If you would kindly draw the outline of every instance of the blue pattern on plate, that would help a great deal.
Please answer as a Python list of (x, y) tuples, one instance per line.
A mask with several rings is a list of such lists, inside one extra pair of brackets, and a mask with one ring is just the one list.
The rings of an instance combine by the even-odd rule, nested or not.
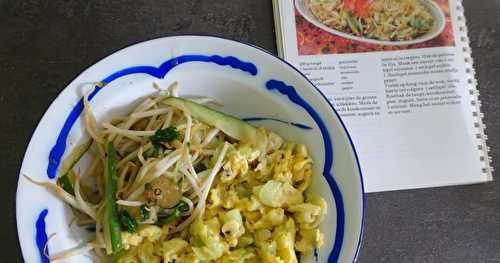
[(286, 85), (283, 81), (275, 80), (270, 80), (266, 82), (266, 88), (269, 90), (276, 90), (282, 94), (287, 96), (291, 101), (304, 109), (313, 119), (319, 127), (324, 142), (325, 158), (325, 164), (323, 170), (323, 175), (327, 181), (332, 192), (336, 203), (337, 217), (337, 225), (334, 245), (328, 260), (330, 262), (336, 262), (339, 257), (343, 241), (345, 222), (343, 199), (341, 192), (338, 186), (330, 173), (333, 163), (333, 147), (328, 130), (322, 119), (312, 106), (303, 99), (297, 92), (293, 86)]
[[(48, 213), (48, 209), (43, 209), (40, 213), (36, 221), (35, 228), (36, 226), (36, 243), (41, 258), (41, 262), (44, 263), (50, 263), (50, 262), (49, 258), (45, 255), (44, 250), (45, 247), (48, 239), (46, 232), (46, 226), (45, 219)], [(47, 247), (47, 254), (49, 254), (49, 251)]]

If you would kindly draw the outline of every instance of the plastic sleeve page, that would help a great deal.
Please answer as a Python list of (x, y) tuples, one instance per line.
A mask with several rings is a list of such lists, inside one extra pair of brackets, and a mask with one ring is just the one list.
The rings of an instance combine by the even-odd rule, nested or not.
[[(394, 19), (405, 20), (395, 25), (398, 29), (385, 34), (371, 30), (370, 23), (391, 23), (374, 19), (378, 15), (376, 5), (380, 2), (393, 2), (393, 0), (375, 0), (362, 16), (358, 10), (344, 10), (336, 5), (343, 0), (295, 0), (280, 1), (284, 57), (306, 75), (329, 99), (344, 121), (352, 137), (359, 156), (364, 177), (366, 190), (370, 192), (483, 182), (492, 179), (484, 170), (483, 153), (478, 150), (479, 138), (482, 131), (478, 129), (477, 109), (473, 106), (476, 98), (470, 88), (470, 70), (466, 64), (465, 43), (461, 32), (463, 25), (457, 19), (461, 5), (454, 0), (404, 0), (395, 2), (407, 4), (412, 13), (407, 15), (404, 11), (393, 11)], [(342, 27), (342, 15), (347, 12), (356, 22), (357, 33), (351, 28)], [(320, 2), (324, 4), (330, 2), (330, 6), (320, 6)], [(321, 13), (321, 7), (330, 11)]]

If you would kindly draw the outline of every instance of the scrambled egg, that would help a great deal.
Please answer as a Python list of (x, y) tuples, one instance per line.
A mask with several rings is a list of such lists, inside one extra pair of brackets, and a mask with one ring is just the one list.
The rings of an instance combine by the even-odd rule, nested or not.
[(203, 218), (193, 222), (189, 228), (180, 233), (169, 235), (168, 226), (160, 227), (152, 225), (141, 226), (137, 234), (121, 233), (125, 250), (116, 262), (126, 263), (149, 262), (298, 262), (296, 252), (307, 254), (323, 244), (323, 234), (317, 229), (326, 214), (327, 208), (326, 201), (317, 195), (304, 193), (311, 183), (312, 161), (304, 145), (285, 142), (276, 134), (270, 132), (267, 152), (263, 154), (245, 145), (235, 145), (227, 155), (223, 167), (211, 188)]

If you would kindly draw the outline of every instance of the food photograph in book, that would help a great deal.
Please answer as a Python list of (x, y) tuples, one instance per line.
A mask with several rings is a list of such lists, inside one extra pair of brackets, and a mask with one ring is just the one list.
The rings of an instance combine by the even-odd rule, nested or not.
[(298, 54), (303, 55), (337, 54), (414, 49), (435, 47), (454, 46), (454, 41), (449, 4), (448, 0), (295, 0), (295, 14)]

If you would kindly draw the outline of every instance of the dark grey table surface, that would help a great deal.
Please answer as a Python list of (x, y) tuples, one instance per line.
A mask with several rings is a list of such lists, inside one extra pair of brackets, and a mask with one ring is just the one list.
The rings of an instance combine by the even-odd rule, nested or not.
[[(0, 233), (1, 253), (0, 262), (22, 262), (15, 224), (15, 194), (19, 170), (26, 146), (37, 123), (53, 99), (76, 75), (95, 62), (109, 54), (128, 45), (150, 39), (174, 34), (197, 33), (218, 35), (254, 44), (276, 53), (271, 0), (207, 0), (187, 1), (111, 0), (106, 1), (86, 0), (30, 0), (24, 1), (0, 0), (0, 111), (3, 115), (4, 123), (0, 125), (0, 159), (3, 171), (0, 177), (1, 216)], [(359, 262), (500, 262), (500, 181), (476, 185), (368, 194), (366, 205), (366, 227)], [(494, 165), (500, 163), (500, 121), (499, 87), (500, 77), (500, 29), (500, 0), (466, 1), (464, 3), (483, 107)]]

